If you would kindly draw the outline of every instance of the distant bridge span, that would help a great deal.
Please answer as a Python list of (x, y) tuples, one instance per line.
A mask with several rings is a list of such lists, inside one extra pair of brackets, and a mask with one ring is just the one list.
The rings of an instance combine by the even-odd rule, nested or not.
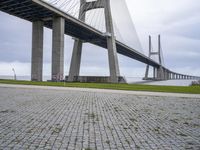
[[(32, 22), (38, 21), (39, 20), (44, 22), (44, 26), (48, 28), (53, 29), (53, 19), (51, 19), (55, 16), (59, 16), (63, 18), (65, 22), (64, 27), (64, 33), (75, 38), (82, 40), (82, 41), (91, 43), (106, 49), (108, 48), (107, 45), (107, 35), (88, 25), (84, 22), (80, 20), (75, 18), (64, 12), (41, 0), (0, 0), (0, 10), (4, 12)], [(161, 75), (157, 75), (159, 80), (176, 79), (195, 79), (199, 78), (197, 77), (186, 75), (181, 74), (171, 71), (143, 54), (132, 48), (116, 40), (116, 49), (118, 53), (136, 60), (151, 66), (157, 69), (157, 74), (161, 72), (160, 68), (162, 68), (163, 76)]]

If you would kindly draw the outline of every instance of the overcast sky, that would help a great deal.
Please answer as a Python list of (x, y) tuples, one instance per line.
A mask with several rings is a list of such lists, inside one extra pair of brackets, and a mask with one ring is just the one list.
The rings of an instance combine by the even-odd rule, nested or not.
[[(162, 39), (162, 46), (164, 57), (165, 65), (174, 71), (187, 74), (200, 75), (200, 5), (199, 0), (126, 0), (131, 16), (142, 45), (144, 53), (147, 54), (148, 48), (148, 35), (152, 35), (153, 40), (154, 50), (157, 50), (157, 35), (161, 33)], [(32, 27), (31, 23), (4, 13), (0, 12), (0, 75), (12, 75), (12, 68), (15, 68), (17, 75), (30, 75), (31, 47), (31, 33)], [(81, 75), (109, 75), (107, 53), (105, 50), (89, 44), (84, 44), (81, 68)], [(119, 59), (121, 75), (129, 77), (144, 76), (145, 65), (141, 63), (126, 57), (118, 55)], [(45, 28), (44, 47), (44, 75), (51, 75), (51, 49), (52, 41), (51, 43), (52, 35), (51, 30)], [(65, 36), (65, 75), (68, 73), (73, 44), (73, 40), (69, 36)], [(127, 23), (119, 29), (122, 36), (128, 37), (135, 34), (134, 32), (134, 28), (128, 27)], [(132, 32), (133, 34), (126, 36), (127, 30)], [(135, 42), (131, 43), (129, 39), (130, 45), (134, 45)], [(111, 0), (116, 2), (121, 0)], [(117, 11), (120, 15), (120, 10)]]

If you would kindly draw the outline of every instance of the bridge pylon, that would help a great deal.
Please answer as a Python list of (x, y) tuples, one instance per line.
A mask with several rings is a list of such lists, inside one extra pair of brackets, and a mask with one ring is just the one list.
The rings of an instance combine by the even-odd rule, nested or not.
[(149, 76), (149, 67), (150, 67), (148, 63), (146, 67), (145, 78), (144, 76), (143, 80), (166, 80), (167, 78), (167, 74), (166, 76), (167, 70), (164, 70), (163, 67), (161, 53), (161, 38), (159, 34), (158, 37), (158, 50), (157, 52), (153, 51), (152, 47), (152, 43), (151, 36), (149, 36), (149, 57), (150, 59), (153, 55), (157, 55), (158, 57), (159, 62), (160, 66), (157, 68), (154, 67), (153, 70), (153, 76), (151, 79)]
[[(80, 5), (79, 19), (85, 22), (86, 12), (93, 9), (104, 8), (105, 19), (106, 27), (106, 32), (105, 36), (107, 37), (107, 46), (108, 52), (109, 66), (110, 74), (109, 81), (107, 82), (118, 83), (120, 79), (120, 77), (119, 66), (118, 61), (116, 45), (114, 31), (112, 19), (111, 9), (110, 4), (110, 0), (99, 0), (87, 2), (86, 0), (80, 0), (81, 4)], [(66, 79), (70, 82), (77, 81), (80, 72), (81, 58), (82, 49), (83, 41), (82, 41), (79, 39), (75, 39), (73, 50), (71, 63), (69, 73), (68, 79)]]

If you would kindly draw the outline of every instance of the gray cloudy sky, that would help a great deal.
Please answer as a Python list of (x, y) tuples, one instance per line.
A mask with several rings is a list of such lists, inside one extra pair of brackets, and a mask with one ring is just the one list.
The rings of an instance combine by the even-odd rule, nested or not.
[[(152, 35), (154, 47), (157, 51), (157, 35), (162, 34), (162, 47), (165, 61), (165, 65), (174, 71), (187, 74), (200, 75), (200, 4), (199, 0), (126, 0), (132, 19), (134, 23), (144, 51), (147, 55), (148, 45), (148, 35)], [(4, 13), (0, 12), (0, 75), (12, 75), (12, 68), (15, 68), (18, 75), (30, 75), (31, 47), (31, 23)], [(105, 50), (89, 44), (84, 45), (81, 69), (81, 75), (109, 75), (107, 53)], [(145, 65), (129, 58), (119, 55), (120, 71), (123, 76), (131, 77), (142, 76), (144, 75)], [(51, 71), (51, 30), (45, 28), (44, 49), (44, 75), (50, 75)], [(65, 74), (68, 74), (73, 44), (73, 40), (69, 36), (65, 36)], [(127, 27), (121, 28), (120, 26), (120, 32), (122, 36), (126, 36)], [(116, 4), (118, 0), (111, 0)], [(134, 28), (129, 30), (134, 32)], [(129, 45), (135, 45), (133, 43)]]

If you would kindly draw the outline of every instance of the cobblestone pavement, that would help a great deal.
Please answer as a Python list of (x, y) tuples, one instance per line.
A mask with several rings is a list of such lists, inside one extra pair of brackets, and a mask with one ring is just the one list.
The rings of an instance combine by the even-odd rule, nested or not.
[(44, 149), (91, 150), (112, 150), (157, 149), (167, 150), (174, 149), (191, 149), (200, 150), (200, 99), (196, 98), (147, 96), (141, 96), (125, 94), (117, 94), (97, 92), (61, 90), (29, 89), (17, 88), (6, 88), (0, 87), (0, 149)]

